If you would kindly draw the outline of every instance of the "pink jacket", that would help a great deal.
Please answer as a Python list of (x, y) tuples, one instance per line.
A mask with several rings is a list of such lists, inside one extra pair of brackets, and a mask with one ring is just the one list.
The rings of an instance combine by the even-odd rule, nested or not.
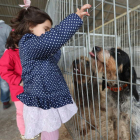
[(7, 49), (4, 53), (0, 60), (0, 75), (2, 79), (6, 80), (9, 85), (10, 89), (10, 90), (12, 101), (19, 101), (19, 100), (16, 96), (23, 92), (23, 87), (19, 85), (22, 79), (21, 77), (22, 71), (22, 70), (19, 54), (19, 49), (11, 50), (13, 49)]

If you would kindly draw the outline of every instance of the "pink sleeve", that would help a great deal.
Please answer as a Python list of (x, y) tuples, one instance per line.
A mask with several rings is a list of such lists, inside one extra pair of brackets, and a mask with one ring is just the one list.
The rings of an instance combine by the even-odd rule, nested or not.
[(14, 62), (7, 49), (3, 55), (0, 60), (0, 74), (1, 78), (5, 80), (8, 84), (17, 85), (19, 85), (21, 80), (21, 76), (14, 72)]

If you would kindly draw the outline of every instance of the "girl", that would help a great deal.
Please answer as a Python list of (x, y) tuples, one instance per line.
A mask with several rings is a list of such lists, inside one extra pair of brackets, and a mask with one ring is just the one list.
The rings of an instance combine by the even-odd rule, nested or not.
[(20, 58), (22, 66), (22, 78), (24, 85), (24, 92), (16, 97), (25, 104), (23, 112), (24, 116), (25, 128), (25, 136), (28, 140), (41, 132), (41, 140), (58, 140), (59, 136), (58, 128), (59, 129), (62, 123), (67, 122), (71, 117), (77, 113), (77, 107), (70, 94), (69, 90), (60, 70), (57, 64), (60, 57), (60, 49), (75, 33), (82, 25), (83, 21), (81, 19), (85, 15), (89, 16), (89, 13), (83, 11), (91, 7), (88, 3), (79, 10), (78, 8), (76, 14), (73, 13), (63, 20), (59, 25), (52, 29), (52, 21), (48, 14), (35, 7), (31, 6), (25, 9), (21, 10), (17, 16), (12, 21), (12, 26), (15, 30), (15, 34), (13, 35), (13, 39), (16, 44), (19, 44), (19, 48)]
[[(22, 93), (23, 91), (23, 82), (21, 78), (22, 70), (19, 54), (19, 49), (17, 45), (16, 44), (15, 45), (11, 36), (14, 34), (14, 30), (13, 29), (9, 36), (7, 40), (6, 45), (7, 50), (4, 53), (0, 60), (0, 76), (5, 80), (6, 80), (9, 85), (10, 88), (11, 98), (14, 103), (16, 107), (16, 115), (17, 125), (21, 135), (21, 139), (24, 139), (25, 128), (23, 116), (23, 104), (16, 96)], [(33, 137), (32, 139), (34, 139)]]

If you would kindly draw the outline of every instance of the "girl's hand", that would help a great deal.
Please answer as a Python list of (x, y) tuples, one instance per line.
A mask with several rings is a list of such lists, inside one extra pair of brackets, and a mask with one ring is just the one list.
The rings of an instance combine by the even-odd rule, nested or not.
[(82, 20), (84, 15), (90, 16), (90, 14), (89, 13), (84, 11), (85, 10), (91, 8), (91, 5), (89, 4), (85, 4), (85, 5), (80, 8), (82, 9), (77, 8), (77, 11), (76, 13)]
[(23, 81), (21, 81), (19, 85), (22, 86), (23, 86)]

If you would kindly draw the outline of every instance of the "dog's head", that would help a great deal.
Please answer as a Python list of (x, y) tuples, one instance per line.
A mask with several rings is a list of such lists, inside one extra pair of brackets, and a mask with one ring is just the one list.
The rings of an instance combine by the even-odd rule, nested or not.
[[(92, 65), (96, 64), (95, 63), (95, 52), (96, 54), (96, 58), (97, 62), (98, 72), (103, 72), (103, 77), (104, 79), (105, 71), (104, 67), (106, 66), (106, 75), (108, 80), (111, 80), (107, 83), (109, 87), (117, 86), (117, 74), (116, 61), (115, 52), (115, 48), (111, 48), (110, 50), (104, 50), (100, 47), (98, 47), (96, 46), (94, 50), (94, 47), (91, 53), (90, 51), (90, 54), (92, 58)], [(118, 76), (119, 80), (122, 81), (130, 82), (130, 60), (128, 54), (119, 48), (117, 50), (117, 58)], [(133, 94), (137, 101), (139, 100), (139, 96), (137, 91), (136, 89), (136, 85), (134, 85), (133, 84), (132, 89)], [(132, 69), (132, 83), (136, 84), (136, 77), (137, 79), (136, 73), (134, 67)], [(105, 87), (105, 82), (103, 79), (102, 86), (103, 91)], [(125, 83), (120, 82), (120, 84), (119, 86), (123, 85)], [(130, 89), (130, 84), (129, 87)]]
[(88, 75), (87, 80), (89, 79), (90, 75), (90, 62), (88, 58), (83, 56), (81, 56), (79, 60), (77, 57), (77, 59), (73, 61), (73, 76), (75, 83), (77, 81), (80, 85), (81, 83), (81, 79), (82, 81), (82, 83), (86, 83), (86, 79), (85, 75)]

